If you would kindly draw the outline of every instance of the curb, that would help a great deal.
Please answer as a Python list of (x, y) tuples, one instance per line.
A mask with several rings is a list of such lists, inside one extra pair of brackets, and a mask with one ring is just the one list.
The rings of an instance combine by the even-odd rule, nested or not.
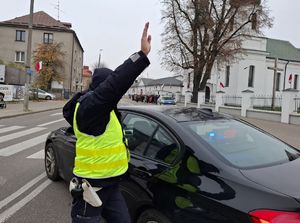
[(28, 115), (33, 114), (40, 113), (44, 112), (49, 111), (60, 109), (64, 108), (62, 107), (57, 107), (55, 108), (51, 108), (43, 110), (36, 111), (32, 111), (20, 113), (17, 114), (4, 116), (0, 117), (0, 120), (3, 119), (11, 118), (16, 117)]

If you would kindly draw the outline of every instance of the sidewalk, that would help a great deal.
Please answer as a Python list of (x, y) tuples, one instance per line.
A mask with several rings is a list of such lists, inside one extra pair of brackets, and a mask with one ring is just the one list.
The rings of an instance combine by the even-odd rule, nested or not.
[[(243, 118), (246, 121), (260, 128), (261, 128), (291, 145), (300, 149), (300, 126), (296, 125), (286, 124), (281, 123), (255, 119)], [(62, 108), (68, 100), (55, 100), (51, 101), (30, 101), (29, 106), (30, 112), (23, 112), (23, 103), (7, 104), (7, 109), (0, 109), (0, 120), (4, 118), (14, 117), (22, 115), (30, 114), (45, 111), (58, 109), (62, 109)], [(121, 104), (141, 105), (143, 103), (136, 103), (129, 99), (123, 98), (120, 103)]]
[(4, 118), (16, 117), (17, 116), (29, 114), (36, 113), (44, 111), (51, 110), (59, 109), (63, 107), (67, 101), (65, 100), (49, 100), (43, 101), (45, 100), (41, 101), (29, 101), (29, 112), (24, 112), (23, 109), (23, 102), (13, 103), (7, 103), (7, 108), (5, 109), (0, 109), (0, 120)]

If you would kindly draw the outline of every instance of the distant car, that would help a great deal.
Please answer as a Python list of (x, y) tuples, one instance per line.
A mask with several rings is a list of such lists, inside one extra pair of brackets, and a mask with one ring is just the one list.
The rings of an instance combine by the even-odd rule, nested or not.
[[(120, 187), (128, 205), (133, 223), (260, 223), (300, 223), (300, 173), (300, 151), (246, 122), (216, 113), (206, 109), (159, 106), (133, 106), (131, 107), (120, 107), (125, 136), (128, 140), (131, 157), (127, 176), (125, 181), (121, 183)], [(60, 176), (67, 181), (71, 180), (74, 163), (76, 138), (71, 128), (65, 127), (51, 132), (47, 139), (45, 149), (45, 165), (47, 176), (53, 180), (58, 180)]]
[(157, 103), (161, 105), (161, 104), (166, 105), (174, 105), (176, 104), (176, 100), (173, 98), (169, 96), (160, 96), (162, 97), (158, 98)]
[(57, 97), (53, 94), (52, 94), (40, 89), (31, 89), (30, 88), (29, 93), (30, 98), (36, 99), (40, 99), (51, 100), (55, 99)]

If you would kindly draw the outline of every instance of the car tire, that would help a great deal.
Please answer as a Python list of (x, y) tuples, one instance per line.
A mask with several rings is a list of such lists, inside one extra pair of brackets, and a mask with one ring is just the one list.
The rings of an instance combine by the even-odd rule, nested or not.
[(50, 96), (46, 96), (45, 99), (47, 100), (51, 100), (51, 97)]
[(171, 223), (171, 222), (165, 215), (158, 211), (154, 209), (149, 209), (142, 212), (142, 213), (138, 218), (137, 223)]
[(52, 180), (52, 181), (56, 181), (60, 179), (59, 175), (58, 164), (55, 152), (52, 143), (48, 143), (46, 146), (45, 151), (45, 160), (44, 158), (45, 166), (45, 170), (48, 178)]

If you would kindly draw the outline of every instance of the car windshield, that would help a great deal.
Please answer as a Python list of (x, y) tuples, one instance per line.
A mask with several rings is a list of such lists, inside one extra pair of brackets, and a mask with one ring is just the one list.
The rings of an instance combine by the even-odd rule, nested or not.
[(203, 140), (219, 154), (233, 165), (240, 168), (252, 168), (262, 166), (274, 165), (280, 163), (288, 162), (297, 159), (300, 155), (299, 151), (284, 143), (279, 140), (252, 127), (235, 120), (218, 119), (220, 120), (214, 120), (191, 122), (184, 122), (184, 126), (195, 135)]

